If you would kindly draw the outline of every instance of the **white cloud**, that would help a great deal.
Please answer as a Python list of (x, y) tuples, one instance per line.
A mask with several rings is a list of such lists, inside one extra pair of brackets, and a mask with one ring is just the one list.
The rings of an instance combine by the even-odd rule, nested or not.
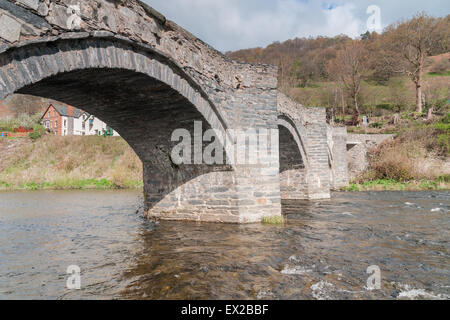
[(446, 0), (390, 0), (333, 0), (324, 1), (320, 0), (143, 0), (167, 17), (219, 50), (224, 51), (261, 46), (265, 46), (275, 41), (282, 41), (297, 37), (322, 36), (334, 36), (340, 34), (345, 34), (354, 37), (366, 31), (366, 23), (367, 17), (366, 10), (369, 5), (378, 5), (381, 9), (382, 25), (386, 26), (404, 17), (408, 18), (418, 11), (424, 10), (431, 14), (440, 15), (450, 12), (450, 1)]

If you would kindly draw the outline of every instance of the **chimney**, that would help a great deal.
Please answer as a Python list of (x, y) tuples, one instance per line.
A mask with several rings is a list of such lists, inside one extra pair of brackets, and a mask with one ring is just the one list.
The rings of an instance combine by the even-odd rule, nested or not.
[(69, 105), (68, 108), (68, 115), (71, 117), (75, 116), (74, 115), (74, 107)]

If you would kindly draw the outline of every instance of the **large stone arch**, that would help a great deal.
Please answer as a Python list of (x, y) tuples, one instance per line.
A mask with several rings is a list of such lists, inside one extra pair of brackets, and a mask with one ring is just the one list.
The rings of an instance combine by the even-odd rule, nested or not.
[[(15, 92), (36, 95), (61, 101), (81, 108), (105, 121), (120, 133), (143, 161), (146, 203), (152, 215), (159, 216), (168, 210), (174, 202), (169, 194), (177, 192), (176, 208), (181, 201), (186, 201), (190, 208), (190, 215), (195, 212), (195, 206), (201, 203), (203, 208), (204, 200), (195, 199), (195, 194), (200, 197), (206, 189), (221, 185), (223, 189), (233, 188), (228, 166), (222, 165), (209, 166), (205, 165), (174, 165), (170, 156), (171, 148), (177, 143), (170, 141), (172, 132), (177, 128), (187, 129), (194, 138), (194, 121), (203, 122), (202, 133), (209, 128), (223, 133), (218, 138), (225, 136), (226, 124), (217, 109), (208, 101), (190, 78), (164, 58), (151, 51), (131, 47), (126, 43), (104, 39), (66, 39), (52, 42), (42, 42), (16, 48), (8, 51), (0, 57), (0, 99)], [(183, 198), (179, 189), (183, 189)], [(188, 190), (197, 190), (194, 194)], [(209, 195), (214, 198), (214, 191)]]
[(297, 150), (300, 154), (302, 162), (303, 162), (305, 167), (308, 166), (308, 160), (306, 152), (307, 152), (305, 140), (306, 137), (299, 132), (304, 132), (304, 130), (301, 130), (295, 123), (288, 115), (280, 114), (278, 117), (278, 128), (287, 130), (290, 134), (290, 136), (295, 142)]
[[(115, 1), (105, 0), (51, 0), (15, 1), (0, 1), (0, 99), (13, 92), (29, 93), (61, 100), (92, 112), (116, 128), (130, 143), (144, 162), (144, 177), (146, 201), (150, 215), (165, 219), (225, 222), (256, 222), (267, 216), (277, 216), (281, 214), (279, 174), (266, 168), (266, 163), (259, 166), (211, 166), (201, 165), (180, 168), (167, 160), (168, 146), (148, 134), (145, 128), (156, 127), (164, 131), (164, 137), (181, 122), (184, 129), (193, 130), (193, 120), (203, 120), (204, 129), (211, 128), (223, 133), (227, 129), (277, 129), (277, 68), (273, 66), (248, 64), (233, 61), (138, 0)], [(165, 117), (151, 117), (143, 106), (147, 102), (147, 107)], [(131, 110), (139, 110), (134, 117)], [(171, 114), (172, 106), (178, 111)], [(160, 101), (152, 104), (147, 101)]]

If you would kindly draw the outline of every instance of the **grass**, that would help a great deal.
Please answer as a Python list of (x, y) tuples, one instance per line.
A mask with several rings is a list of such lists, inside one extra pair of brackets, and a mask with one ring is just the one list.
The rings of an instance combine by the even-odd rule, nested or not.
[(432, 77), (446, 76), (450, 76), (450, 69), (449, 71), (437, 72), (429, 72), (427, 75), (427, 76)]
[(281, 216), (273, 216), (263, 217), (261, 221), (262, 224), (275, 225), (282, 225), (286, 222), (285, 221), (284, 217), (280, 215)]
[(424, 122), (420, 120), (409, 119), (409, 116), (403, 115), (401, 125), (397, 127), (395, 139), (387, 141), (368, 151), (369, 168), (363, 174), (356, 178), (350, 186), (343, 189), (345, 191), (423, 190), (450, 190), (450, 171), (449, 167), (450, 147), (450, 114), (433, 122)]
[(448, 159), (450, 155), (450, 125), (445, 119), (432, 123), (426, 123), (416, 122), (406, 127), (400, 129), (396, 138), (392, 141), (388, 141), (369, 151), (368, 159), (370, 165), (369, 170), (362, 175), (356, 182), (359, 183), (369, 181), (397, 181), (401, 182), (416, 181), (434, 181), (443, 175), (450, 174), (448, 171)]
[(65, 179), (56, 181), (36, 183), (34, 182), (20, 183), (17, 185), (0, 181), (0, 190), (12, 190), (10, 189), (19, 190), (35, 191), (38, 190), (80, 190), (89, 189), (102, 190), (125, 189), (136, 189), (144, 187), (142, 181), (128, 181), (126, 186), (119, 186), (114, 183), (114, 181), (106, 179)]
[(342, 188), (341, 191), (351, 192), (372, 191), (419, 191), (442, 190), (450, 190), (450, 175), (446, 175), (434, 180), (429, 180), (409, 181), (405, 182), (388, 179), (381, 179), (352, 184), (348, 187)]
[[(131, 148), (122, 138), (93, 136), (85, 137), (77, 137), (73, 136), (63, 137), (48, 135), (34, 141), (28, 138), (12, 150), (7, 153), (0, 154), (0, 190), (80, 189), (135, 189), (143, 187), (142, 178), (142, 163)], [(2, 141), (3, 145), (9, 141)]]

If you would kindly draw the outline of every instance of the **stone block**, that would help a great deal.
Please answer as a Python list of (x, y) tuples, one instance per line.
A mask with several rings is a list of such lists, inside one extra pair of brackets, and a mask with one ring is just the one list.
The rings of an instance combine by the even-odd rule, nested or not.
[(39, 0), (17, 0), (17, 2), (32, 9), (37, 10), (38, 10), (39, 4)]
[(0, 37), (12, 43), (18, 41), (20, 37), (21, 27), (21, 23), (5, 14), (4, 14), (0, 16)]

